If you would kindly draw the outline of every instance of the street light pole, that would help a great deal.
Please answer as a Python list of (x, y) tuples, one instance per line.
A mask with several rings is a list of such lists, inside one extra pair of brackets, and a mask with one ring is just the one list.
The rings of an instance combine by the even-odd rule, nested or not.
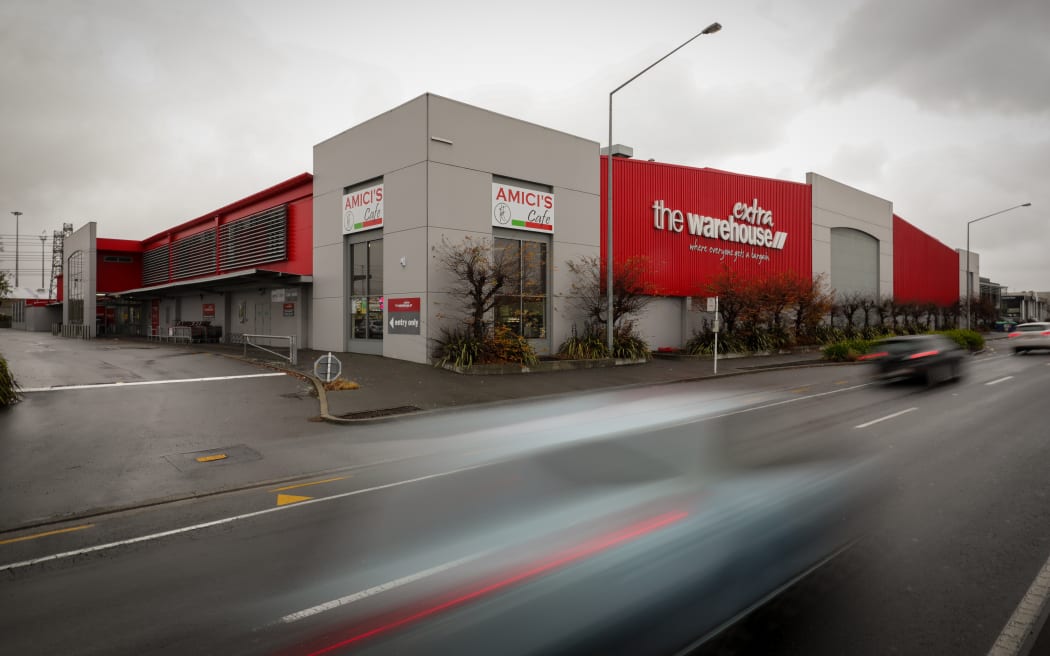
[(607, 308), (607, 345), (611, 357), (614, 346), (613, 305), (614, 301), (613, 238), (613, 95), (658, 64), (702, 35), (713, 34), (723, 29), (719, 23), (715, 22), (645, 68), (609, 93), (608, 129), (607, 178), (607, 219), (606, 224), (607, 236), (606, 240), (607, 260), (606, 282), (607, 290), (606, 296)]
[(23, 213), (20, 211), (12, 211), (11, 213), (16, 217), (16, 237), (15, 244), (16, 242), (15, 275), (15, 287), (19, 287), (19, 218)]
[(972, 220), (967, 223), (967, 234), (966, 257), (967, 268), (966, 271), (966, 307), (967, 329), (972, 329), (972, 315), (971, 308), (972, 286), (970, 239), (970, 228), (972, 224), (1022, 207), (1027, 207), (1031, 206), (1030, 201), (1022, 204), (1007, 208)]

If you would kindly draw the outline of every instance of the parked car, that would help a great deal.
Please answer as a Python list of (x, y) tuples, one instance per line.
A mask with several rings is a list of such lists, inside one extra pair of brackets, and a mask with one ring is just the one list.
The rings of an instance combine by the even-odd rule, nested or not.
[(967, 353), (954, 341), (942, 335), (930, 334), (888, 338), (877, 343), (870, 354), (863, 356), (861, 360), (872, 361), (876, 368), (873, 378), (880, 381), (907, 379), (919, 380), (931, 385), (962, 378), (966, 364)]
[(1009, 343), (1015, 354), (1024, 354), (1031, 350), (1050, 349), (1050, 322), (1032, 322), (1018, 325), (1008, 334)]

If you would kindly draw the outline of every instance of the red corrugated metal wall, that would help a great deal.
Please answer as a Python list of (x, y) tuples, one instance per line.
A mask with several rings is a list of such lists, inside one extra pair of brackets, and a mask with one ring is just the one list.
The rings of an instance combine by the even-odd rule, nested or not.
[[(191, 220), (141, 241), (143, 252), (207, 231), (218, 231), (220, 226), (282, 204), (288, 204), (287, 225), (288, 246), (286, 259), (261, 265), (246, 266), (237, 268), (256, 268), (300, 275), (311, 275), (313, 250), (312, 235), (312, 174), (304, 173), (198, 218)], [(236, 270), (217, 268), (199, 277), (204, 277)]]
[(934, 303), (941, 305), (949, 305), (959, 301), (959, 256), (953, 249), (927, 234), (895, 214), (893, 218), (894, 278), (894, 297), (897, 302)]
[[(812, 194), (809, 185), (704, 169), (626, 159), (614, 158), (614, 255), (617, 262), (636, 256), (647, 257), (652, 277), (649, 281), (659, 295), (674, 296), (704, 295), (704, 286), (725, 267), (751, 278), (785, 272), (812, 276)], [(682, 232), (654, 228), (654, 203), (661, 202), (665, 208), (727, 221), (739, 202), (771, 213), (762, 228), (787, 234), (782, 249), (690, 234), (689, 218), (685, 215)], [(601, 241), (603, 262), (606, 256), (607, 173), (606, 158), (601, 157)], [(746, 219), (740, 218), (734, 222), (751, 225)]]

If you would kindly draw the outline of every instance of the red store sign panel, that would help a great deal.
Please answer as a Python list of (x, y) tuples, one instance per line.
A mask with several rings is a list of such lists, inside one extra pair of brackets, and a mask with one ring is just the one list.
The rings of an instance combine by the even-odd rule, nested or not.
[[(650, 283), (658, 294), (669, 296), (702, 296), (706, 285), (725, 269), (754, 278), (786, 272), (812, 276), (812, 225), (811, 188), (805, 184), (735, 174), (721, 171), (614, 158), (614, 259), (620, 262), (639, 257), (645, 258)], [(602, 258), (606, 255), (606, 202), (602, 200)], [(606, 198), (605, 158), (602, 158), (602, 195)]]

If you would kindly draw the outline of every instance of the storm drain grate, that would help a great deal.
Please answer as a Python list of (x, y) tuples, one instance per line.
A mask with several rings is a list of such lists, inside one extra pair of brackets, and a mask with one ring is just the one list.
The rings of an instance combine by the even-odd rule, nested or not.
[(350, 413), (339, 415), (340, 418), (349, 419), (356, 419), (375, 418), (406, 414), (416, 412), (422, 410), (418, 406), (403, 406)]

